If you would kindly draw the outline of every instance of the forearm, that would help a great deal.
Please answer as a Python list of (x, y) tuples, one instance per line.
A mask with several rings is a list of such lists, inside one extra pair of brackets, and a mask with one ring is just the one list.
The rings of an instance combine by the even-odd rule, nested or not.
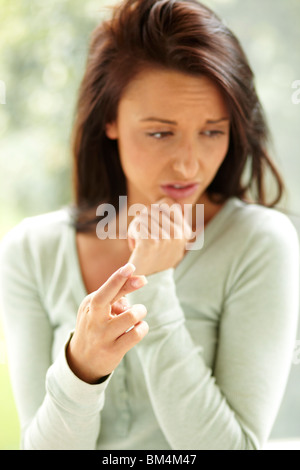
[(231, 450), (256, 448), (257, 444), (252, 442), (250, 434), (246, 432), (241, 423), (227, 402), (216, 382), (211, 370), (205, 365), (200, 348), (195, 346), (183, 323), (179, 324), (164, 336), (159, 328), (152, 332), (152, 337), (147, 338), (151, 341), (151, 348), (144, 342), (138, 350), (154, 412), (167, 439), (173, 449), (224, 449)]
[(22, 447), (26, 450), (94, 450), (100, 430), (100, 414), (104, 404), (104, 393), (108, 380), (98, 385), (90, 385), (78, 379), (69, 368), (65, 358), (65, 351), (63, 350), (60, 355), (48, 371), (46, 379), (46, 394), (42, 404), (33, 418), (22, 432)]
[[(164, 272), (149, 278), (149, 284), (140, 292), (130, 296), (130, 301), (143, 302), (151, 304), (147, 319), (150, 329), (148, 335), (137, 347), (138, 354), (141, 362), (154, 412), (165, 436), (173, 449), (252, 449), (258, 444), (252, 442), (251, 438), (233, 412), (215, 381), (211, 371), (204, 363), (201, 347), (194, 344), (185, 324), (185, 318), (176, 295), (175, 287), (171, 269)], [(161, 277), (160, 288), (152, 281)], [(158, 307), (163, 304), (163, 309)]]

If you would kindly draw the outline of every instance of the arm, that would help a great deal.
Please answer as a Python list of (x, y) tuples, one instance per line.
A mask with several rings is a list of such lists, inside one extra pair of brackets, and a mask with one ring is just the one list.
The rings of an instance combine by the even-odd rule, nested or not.
[[(0, 257), (0, 277), (1, 295), (13, 388), (21, 421), (22, 433), (22, 445), (24, 449), (95, 449), (100, 429), (101, 410), (104, 404), (104, 393), (113, 371), (128, 350), (137, 344), (147, 334), (148, 326), (143, 320), (147, 312), (144, 306), (129, 306), (124, 295), (144, 286), (146, 279), (142, 276), (133, 275), (134, 267), (129, 264), (113, 273), (107, 281), (94, 292), (84, 298), (78, 310), (75, 332), (52, 364), (52, 346), (55, 333), (55, 320), (53, 327), (42, 300), (43, 296), (38, 266), (34, 271), (34, 257), (47, 256), (43, 261), (48, 264), (46, 241), (42, 237), (43, 247), (33, 253), (40, 236), (35, 237), (34, 248), (30, 249), (31, 238), (27, 234), (26, 228), (22, 223), (7, 235), (1, 244)], [(50, 249), (48, 244), (48, 255), (53, 261), (53, 255), (59, 251), (56, 245)], [(63, 311), (59, 320), (64, 324)]]
[(244, 251), (247, 264), (242, 262), (231, 275), (231, 281), (228, 285), (224, 306), (220, 319), (218, 344), (214, 370), (208, 368), (203, 359), (200, 346), (193, 343), (184, 321), (184, 314), (177, 297), (172, 268), (149, 276), (147, 286), (141, 291), (129, 295), (130, 302), (144, 302), (148, 311), (149, 334), (136, 348), (143, 368), (153, 408), (162, 430), (173, 449), (258, 449), (266, 441), (276, 416), (285, 387), (292, 357), (298, 312), (299, 267), (298, 240), (294, 228), (283, 220), (282, 225), (274, 232), (262, 229), (256, 237), (249, 239)]
[(78, 379), (69, 369), (63, 350), (52, 365), (51, 354), (53, 334), (53, 328), (49, 321), (48, 315), (39, 296), (36, 279), (32, 270), (32, 262), (25, 234), (21, 224), (10, 232), (1, 243), (0, 260), (0, 282), (1, 310), (3, 315), (12, 385), (20, 420), (22, 436), (22, 448), (27, 449), (93, 449), (100, 429), (99, 413), (103, 405), (104, 392), (107, 382), (97, 385), (90, 385)]

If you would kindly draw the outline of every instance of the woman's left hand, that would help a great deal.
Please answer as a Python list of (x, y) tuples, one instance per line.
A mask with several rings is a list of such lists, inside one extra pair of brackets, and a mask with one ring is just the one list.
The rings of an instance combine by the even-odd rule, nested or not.
[(136, 266), (135, 274), (149, 275), (176, 266), (182, 259), (184, 255), (187, 241), (191, 238), (192, 233), (191, 228), (185, 219), (180, 205), (170, 198), (164, 198), (149, 206), (145, 207), (141, 213), (133, 219), (128, 228), (128, 241), (132, 254), (129, 261)]

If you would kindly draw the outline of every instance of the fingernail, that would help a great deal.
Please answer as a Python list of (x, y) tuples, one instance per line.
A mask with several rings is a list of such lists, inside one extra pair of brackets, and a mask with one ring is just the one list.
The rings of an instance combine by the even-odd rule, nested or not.
[(148, 282), (145, 276), (143, 275), (138, 278), (131, 280), (130, 282), (133, 287), (138, 288), (143, 286), (148, 283)]
[(120, 267), (119, 273), (124, 277), (128, 277), (134, 272), (136, 268), (135, 267), (132, 263), (128, 263), (121, 268)]

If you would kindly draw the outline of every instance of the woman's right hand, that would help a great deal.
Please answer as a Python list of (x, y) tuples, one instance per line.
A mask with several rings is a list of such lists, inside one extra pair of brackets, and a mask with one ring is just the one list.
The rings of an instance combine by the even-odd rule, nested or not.
[[(147, 283), (145, 276), (132, 276), (135, 268), (133, 264), (127, 263), (124, 267), (119, 269), (96, 291), (86, 297), (79, 307), (75, 331), (67, 348), (67, 359), (69, 366), (76, 376), (87, 383), (94, 384), (112, 372), (120, 362), (127, 351), (141, 341), (148, 331), (148, 326), (144, 319), (147, 313), (145, 306), (141, 304), (137, 304), (130, 307), (124, 295), (136, 290)], [(139, 281), (140, 285), (131, 285), (132, 281)]]

